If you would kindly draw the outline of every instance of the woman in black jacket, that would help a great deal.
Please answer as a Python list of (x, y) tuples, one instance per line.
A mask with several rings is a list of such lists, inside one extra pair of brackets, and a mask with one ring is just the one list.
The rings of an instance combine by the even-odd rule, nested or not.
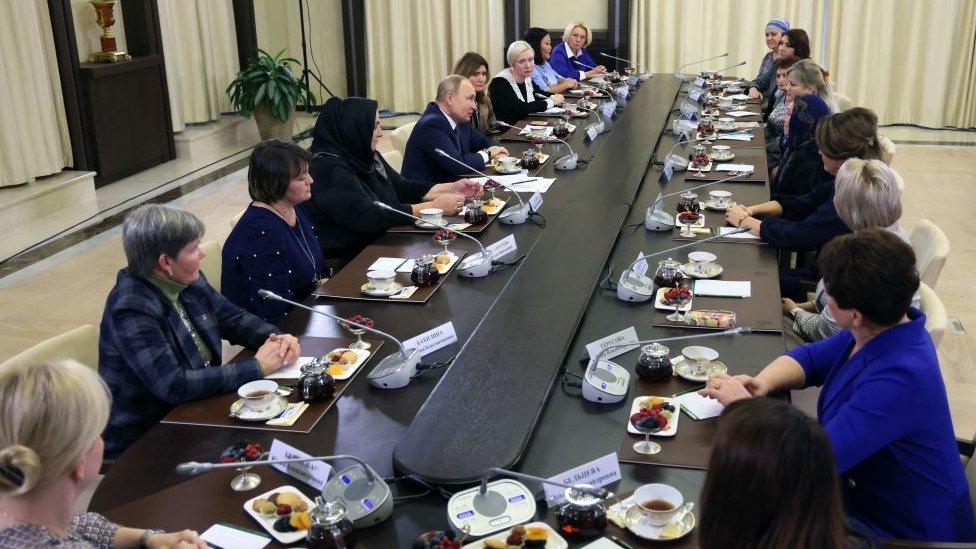
[(376, 145), (382, 134), (378, 114), (378, 104), (374, 100), (354, 97), (346, 99), (330, 98), (323, 107), (312, 134), (313, 140), (310, 150), (314, 157), (308, 171), (314, 180), (311, 191), (311, 199), (301, 205), (310, 215), (327, 265), (334, 271), (352, 259), (365, 247), (391, 227), (410, 223), (405, 217), (376, 207), (372, 202), (378, 200), (406, 213), (417, 215), (423, 208), (441, 208), (449, 216), (460, 210), (466, 197), (481, 194), (481, 185), (468, 179), (438, 184), (405, 179), (376, 152)]
[(816, 127), (820, 119), (831, 114), (830, 108), (822, 98), (816, 95), (809, 94), (795, 96), (789, 119), (784, 151), (771, 184), (771, 194), (788, 195), (798, 195), (807, 193), (824, 183), (832, 180), (832, 175), (825, 170), (815, 139)]

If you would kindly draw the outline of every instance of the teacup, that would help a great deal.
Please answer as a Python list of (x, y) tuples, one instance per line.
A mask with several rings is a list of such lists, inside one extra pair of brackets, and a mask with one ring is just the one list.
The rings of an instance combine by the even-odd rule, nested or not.
[(702, 275), (706, 274), (710, 271), (712, 263), (717, 259), (716, 255), (708, 252), (700, 251), (696, 251), (688, 254), (688, 258), (695, 273)]
[(732, 195), (731, 191), (721, 190), (714, 190), (709, 192), (709, 197), (710, 195), (712, 205), (717, 208), (722, 209), (727, 208), (731, 205)]
[(238, 390), (238, 394), (243, 400), (245, 407), (255, 412), (263, 412), (269, 409), (274, 402), (277, 395), (278, 385), (275, 381), (265, 379), (261, 379), (244, 384)]
[(382, 291), (388, 291), (393, 288), (396, 274), (393, 270), (375, 270), (367, 272), (367, 277), (370, 284), (375, 290)]
[(731, 146), (725, 145), (715, 145), (711, 147), (711, 152), (710, 154), (713, 159), (721, 161), (727, 159), (732, 158)]
[(703, 375), (708, 364), (719, 358), (719, 353), (713, 349), (702, 346), (689, 346), (682, 349), (682, 356), (693, 365), (693, 372), (697, 375)]
[(734, 118), (730, 117), (723, 117), (718, 119), (716, 126), (721, 129), (735, 129), (735, 122)]
[(651, 525), (658, 526), (663, 526), (667, 524), (685, 502), (679, 490), (669, 485), (657, 483), (643, 485), (637, 488), (632, 496), (640, 513), (648, 518)]
[(420, 211), (420, 217), (425, 221), (429, 222), (433, 224), (438, 224), (442, 223), (443, 217), (443, 209), (439, 208), (425, 208)]
[(517, 164), (518, 159), (513, 156), (506, 156), (496, 159), (496, 165), (503, 171), (513, 171)]

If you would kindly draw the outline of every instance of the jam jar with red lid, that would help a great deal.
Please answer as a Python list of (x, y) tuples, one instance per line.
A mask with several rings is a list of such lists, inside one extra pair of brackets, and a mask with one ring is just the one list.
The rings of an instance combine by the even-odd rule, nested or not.
[(638, 360), (635, 368), (635, 372), (641, 380), (652, 381), (662, 381), (670, 378), (673, 372), (672, 365), (669, 356), (669, 348), (659, 343), (654, 343), (641, 347), (641, 354)]
[(297, 389), (302, 400), (306, 402), (313, 402), (331, 399), (335, 391), (336, 380), (327, 372), (329, 362), (326, 358), (314, 360), (301, 367), (301, 375), (298, 381)]
[(464, 216), (465, 222), (473, 225), (483, 223), (487, 221), (488, 215), (484, 210), (484, 202), (481, 200), (475, 199), (467, 204)]
[(540, 162), (536, 151), (532, 149), (528, 149), (523, 153), (522, 158), (522, 165), (525, 169), (530, 170), (536, 169), (540, 166)]
[(659, 262), (653, 278), (655, 284), (659, 287), (678, 287), (684, 280), (684, 275), (681, 269), (681, 264), (672, 258), (668, 258)]
[(690, 191), (688, 191), (681, 194), (677, 202), (676, 209), (677, 213), (680, 213), (688, 211), (696, 213), (699, 213), (701, 207), (697, 194)]
[(421, 287), (435, 285), (439, 279), (440, 274), (435, 265), (435, 257), (431, 254), (424, 254), (423, 256), (415, 260), (413, 268), (411, 272), (411, 281), (416, 285)]
[(556, 518), (560, 535), (570, 540), (577, 541), (595, 538), (602, 535), (607, 525), (606, 507), (603, 500), (592, 495), (581, 492), (573, 488), (567, 488), (565, 492), (566, 502), (556, 511)]

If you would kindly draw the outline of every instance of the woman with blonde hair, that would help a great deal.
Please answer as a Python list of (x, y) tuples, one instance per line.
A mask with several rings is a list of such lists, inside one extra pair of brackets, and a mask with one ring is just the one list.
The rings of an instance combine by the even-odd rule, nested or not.
[[(833, 204), (839, 218), (854, 232), (874, 227), (884, 229), (899, 237), (903, 241), (909, 244), (909, 235), (898, 223), (902, 213), (901, 196), (897, 174), (881, 160), (852, 158), (845, 161), (837, 173)], [(787, 297), (782, 300), (783, 313), (792, 320), (791, 326), (795, 334), (804, 341), (809, 342), (825, 339), (841, 330), (827, 305), (828, 295), (822, 278), (818, 283), (813, 300), (798, 304)], [(920, 307), (920, 294), (916, 291), (912, 301), (912, 307)]]
[(787, 88), (787, 101), (791, 103), (796, 96), (813, 94), (821, 98), (830, 108), (831, 112), (836, 112), (837, 108), (833, 95), (826, 82), (824, 69), (810, 59), (802, 59), (792, 65), (787, 72), (788, 83)]
[(487, 93), (487, 88), (489, 69), (487, 61), (484, 57), (475, 52), (466, 52), (457, 62), (452, 73), (466, 77), (474, 87), (476, 94), (476, 105), (475, 110), (471, 117), (471, 125), (477, 130), (486, 134), (496, 133), (499, 129), (494, 113), (491, 101)]
[(0, 369), (0, 548), (17, 548), (55, 545), (68, 548), (112, 547), (119, 548), (206, 548), (205, 544), (195, 532), (187, 530), (171, 533), (122, 527), (95, 513), (72, 515), (78, 496), (94, 483), (101, 467), (103, 444), (100, 434), (107, 424), (110, 406), (108, 389), (94, 371), (74, 361), (64, 361), (37, 365), (27, 364), (14, 365)]
[[(563, 103), (565, 98), (560, 94), (551, 94), (536, 89), (531, 78), (535, 65), (535, 54), (531, 45), (524, 41), (519, 40), (512, 43), (507, 50), (507, 61), (511, 67), (501, 70), (489, 83), (489, 93), (497, 119), (508, 124), (513, 124), (532, 113), (543, 111)], [(536, 99), (537, 95), (549, 96), (547, 99)]]
[(553, 48), (549, 62), (552, 67), (560, 76), (580, 81), (593, 76), (606, 73), (607, 69), (602, 65), (598, 65), (588, 53), (585, 48), (592, 43), (593, 38), (591, 30), (581, 21), (574, 21), (566, 26), (562, 37), (563, 41)]

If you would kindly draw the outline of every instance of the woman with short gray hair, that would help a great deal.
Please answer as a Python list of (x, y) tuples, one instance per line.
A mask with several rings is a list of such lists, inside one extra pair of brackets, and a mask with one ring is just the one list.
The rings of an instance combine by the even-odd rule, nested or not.
[[(199, 269), (205, 254), (199, 246), (205, 225), (189, 212), (171, 206), (150, 204), (142, 206), (128, 215), (123, 224), (122, 233), (128, 267), (119, 271), (115, 286), (108, 296), (100, 328), (99, 345), (99, 372), (112, 392), (112, 408), (104, 435), (106, 456), (115, 458), (177, 404), (221, 393), (233, 392), (242, 384), (261, 378), (298, 359), (300, 350), (297, 339), (236, 306), (211, 287)], [(256, 350), (255, 358), (221, 366), (221, 339)]]
[[(564, 103), (562, 94), (552, 94), (535, 88), (531, 79), (535, 64), (535, 53), (531, 45), (521, 39), (510, 44), (507, 50), (507, 59), (510, 67), (502, 70), (491, 80), (488, 89), (497, 120), (510, 124), (514, 124), (532, 113), (544, 111)], [(547, 96), (547, 99), (536, 99), (537, 96)]]

